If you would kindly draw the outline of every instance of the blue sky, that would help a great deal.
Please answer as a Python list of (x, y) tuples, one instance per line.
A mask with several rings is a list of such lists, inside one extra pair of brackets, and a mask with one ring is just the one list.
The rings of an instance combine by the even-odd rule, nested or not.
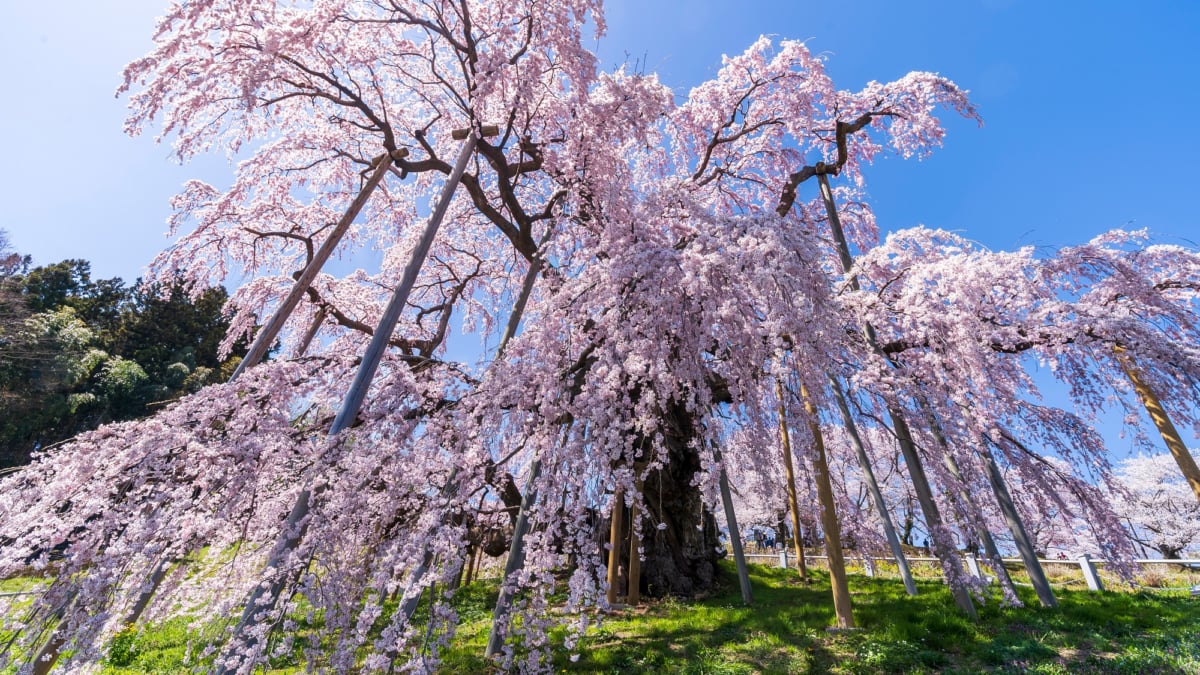
[[(1192, 118), (1200, 108), (1200, 3), (1193, 0), (1121, 2), (1038, 2), (1031, 0), (883, 1), (808, 1), (618, 0), (608, 6), (609, 35), (595, 46), (605, 67), (639, 60), (682, 95), (718, 70), (722, 53), (737, 54), (761, 34), (806, 40), (812, 50), (827, 55), (828, 70), (841, 88), (856, 89), (871, 80), (891, 80), (913, 70), (937, 71), (970, 90), (985, 119), (985, 127), (952, 119), (945, 148), (923, 162), (885, 159), (867, 172), (869, 191), (884, 230), (922, 224), (954, 230), (997, 250), (1031, 243), (1048, 248), (1080, 242), (1115, 226), (1149, 227), (1159, 241), (1196, 245), (1200, 232), (1196, 204), (1200, 127)], [(123, 135), (124, 102), (113, 98), (123, 65), (147, 51), (154, 21), (167, 0), (92, 0), (62, 5), (14, 1), (0, 2), (0, 57), (8, 66), (0, 123), (4, 160), (0, 167), (0, 224), (17, 248), (44, 264), (67, 258), (91, 259), (96, 276), (134, 278), (163, 245), (169, 198), (192, 176), (224, 185), (230, 172), (223, 156), (179, 166), (171, 162), (169, 148)], [(1104, 430), (1117, 449), (1130, 443), (1115, 440), (1115, 427)]]
[[(1191, 117), (1200, 107), (1200, 2), (1039, 2), (1016, 0), (789, 2), (692, 0), (621, 0), (608, 5), (610, 32), (596, 47), (605, 66), (640, 59), (681, 94), (719, 69), (721, 53), (738, 53), (760, 34), (801, 39), (828, 58), (828, 70), (842, 88), (856, 89), (868, 81), (894, 79), (913, 69), (940, 72), (971, 91), (987, 122), (983, 128), (954, 119), (945, 148), (923, 162), (886, 159), (868, 173), (868, 184), (882, 227), (892, 229), (919, 224), (955, 229), (995, 249), (1033, 243), (1049, 247), (1079, 242), (1114, 226), (1149, 227), (1162, 242), (1193, 242), (1200, 238), (1200, 220), (1193, 202), (1200, 131)], [(163, 245), (169, 198), (186, 178), (198, 176), (221, 185), (228, 173), (223, 156), (180, 167), (171, 162), (168, 148), (123, 135), (124, 102), (113, 98), (123, 64), (142, 54), (165, 0), (92, 0), (69, 7), (23, 2), (0, 2), (0, 53), (8, 68), (6, 104), (0, 108), (0, 136), (6, 160), (0, 167), (0, 227), (8, 230), (15, 245), (43, 264), (74, 256), (90, 259), (97, 275), (133, 278)]]

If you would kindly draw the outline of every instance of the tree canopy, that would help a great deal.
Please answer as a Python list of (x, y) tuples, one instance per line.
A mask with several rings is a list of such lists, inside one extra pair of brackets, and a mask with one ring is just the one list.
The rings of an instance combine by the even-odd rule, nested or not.
[[(1133, 550), (1096, 482), (1111, 477), (1110, 462), (1088, 422), (1116, 400), (1138, 405), (1120, 367), (1127, 358), (1155, 390), (1189, 392), (1164, 402), (1179, 422), (1194, 423), (1200, 356), (1200, 256), (1184, 247), (1148, 246), (1138, 233), (1117, 233), (1053, 254), (991, 252), (945, 232), (917, 228), (880, 237), (865, 195), (870, 162), (881, 155), (924, 156), (944, 141), (943, 114), (979, 118), (962, 89), (931, 72), (839, 90), (803, 42), (762, 38), (724, 63), (713, 79), (678, 97), (650, 74), (623, 67), (604, 73), (583, 41), (605, 27), (599, 0), (322, 2), (208, 0), (173, 4), (159, 24), (153, 51), (125, 71), (131, 134), (158, 127), (182, 160), (213, 149), (245, 154), (228, 189), (189, 181), (174, 203), (177, 241), (154, 262), (151, 281), (201, 288), (247, 274), (227, 301), (234, 317), (219, 349), (228, 350), (275, 310), (294, 286), (304, 299), (286, 318), (279, 358), (185, 397), (148, 420), (109, 425), (44, 455), (0, 484), (1, 572), (55, 564), (56, 581), (19, 627), (52, 623), (50, 607), (63, 607), (61, 627), (76, 663), (96, 660), (104, 640), (153, 591), (152, 616), (193, 612), (242, 618), (216, 656), (219, 670), (246, 672), (298, 638), (312, 661), (334, 670), (430, 669), (457, 620), (445, 598), (484, 531), (502, 529), (517, 503), (529, 526), (497, 620), (506, 665), (545, 671), (551, 624), (568, 621), (570, 650), (605, 597), (602, 525), (618, 499), (636, 508), (646, 562), (675, 593), (692, 593), (711, 583), (718, 542), (713, 512), (726, 477), (778, 470), (777, 415), (814, 436), (803, 457), (821, 475), (825, 458), (816, 434), (845, 385), (853, 419), (880, 438), (902, 437), (909, 476), (927, 473), (937, 493), (918, 499), (950, 584), (966, 590), (973, 582), (956, 569), (952, 528), (974, 529), (985, 518), (975, 495), (996, 463), (1021, 478), (1020, 501), (1046, 500), (1090, 522), (1097, 545), (1119, 565)], [(466, 138), (465, 170), (395, 331), (384, 323), (388, 348), (364, 404), (342, 433), (326, 434), (392, 294), (423, 234), (422, 226)], [(342, 255), (381, 250), (379, 268), (317, 273), (310, 287), (295, 286), (323, 244)], [(1043, 404), (1025, 365), (1035, 357), (1069, 383), (1076, 411)], [(455, 360), (449, 347), (459, 329), (481, 337), (483, 355), (476, 363)], [(302, 633), (293, 618), (303, 608), (322, 613), (322, 627)], [(222, 559), (202, 574), (164, 573), (207, 556)], [(342, 236), (335, 225), (360, 193), (367, 202)], [(430, 607), (418, 626), (409, 606)]]

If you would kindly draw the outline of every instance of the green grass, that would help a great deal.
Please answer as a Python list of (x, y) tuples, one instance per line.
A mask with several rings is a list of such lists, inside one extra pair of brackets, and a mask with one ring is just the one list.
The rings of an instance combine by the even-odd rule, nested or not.
[[(661, 600), (599, 618), (575, 652), (576, 662), (564, 648), (554, 651), (554, 672), (726, 674), (775, 673), (1138, 673), (1200, 673), (1200, 602), (1183, 593), (1057, 591), (1060, 609), (1040, 609), (1032, 592), (1021, 591), (1025, 609), (1000, 608), (995, 596), (980, 610), (980, 620), (974, 623), (958, 613), (946, 588), (938, 581), (919, 581), (920, 596), (909, 598), (898, 580), (850, 576), (855, 616), (860, 631), (828, 632), (834, 620), (828, 577), (818, 569), (810, 586), (800, 584), (794, 571), (752, 565), (751, 570), (755, 604), (743, 607), (731, 568), (725, 568), (721, 591), (697, 601)], [(187, 672), (184, 655), (201, 651), (208, 636), (183, 619), (121, 634), (109, 644), (109, 658), (101, 671), (110, 675)], [(453, 599), (463, 623), (444, 659), (441, 672), (449, 674), (497, 672), (482, 656), (496, 596), (495, 581), (480, 581), (460, 590)], [(302, 672), (305, 666), (299, 653), (275, 662), (271, 673)]]
[[(754, 606), (743, 606), (730, 569), (726, 569), (723, 591), (709, 598), (691, 602), (667, 600), (613, 614), (592, 630), (577, 650), (579, 660), (571, 662), (566, 652), (555, 654), (555, 672), (628, 673), (653, 672), (696, 674), (807, 673), (1200, 673), (1200, 602), (1182, 593), (1137, 593), (1058, 590), (1059, 610), (1041, 610), (1032, 592), (1021, 591), (1025, 609), (1000, 608), (995, 596), (981, 609), (978, 623), (957, 613), (947, 588), (937, 581), (918, 582), (920, 595), (910, 599), (898, 580), (850, 576), (855, 618), (860, 630), (830, 633), (834, 618), (827, 574), (818, 569), (812, 586), (801, 585), (793, 571), (751, 565)], [(442, 670), (446, 673), (490, 673), (481, 656), (495, 596), (478, 583), (457, 599), (466, 619)]]

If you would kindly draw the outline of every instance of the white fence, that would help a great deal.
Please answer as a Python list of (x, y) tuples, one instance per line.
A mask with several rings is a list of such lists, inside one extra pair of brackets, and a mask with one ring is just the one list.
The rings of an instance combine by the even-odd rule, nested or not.
[[(1200, 596), (1200, 559), (1139, 559), (1132, 561), (1141, 568), (1141, 573), (1135, 581), (1134, 587), (1151, 590), (1190, 590), (1193, 596)], [(1058, 587), (1081, 583), (1094, 592), (1104, 590), (1106, 574), (1102, 573), (1102, 568), (1108, 565), (1108, 561), (1093, 559), (1088, 554), (1075, 559), (1049, 559), (1039, 560), (1047, 574)], [(846, 555), (848, 566), (861, 567), (868, 576), (897, 576), (894, 557), (872, 557), (866, 560), (861, 556)], [(774, 553), (746, 553), (747, 562), (782, 567), (794, 567), (790, 549), (782, 549)], [(906, 558), (914, 577), (941, 575), (940, 561), (933, 557), (914, 556)], [(968, 572), (986, 578), (979, 565), (987, 562), (969, 554), (963, 556)], [(1002, 558), (1006, 568), (1016, 571), (1024, 568), (1021, 558)], [(827, 566), (827, 556), (806, 553), (806, 560)], [(1168, 574), (1173, 582), (1187, 584), (1167, 587), (1157, 585)]]
[[(1140, 589), (1167, 591), (1190, 590), (1193, 597), (1200, 597), (1200, 559), (1139, 559), (1132, 561), (1143, 569), (1134, 586)], [(1122, 583), (1118, 578), (1103, 571), (1108, 561), (1094, 560), (1085, 555), (1076, 560), (1060, 559), (1039, 560), (1053, 586), (1081, 585), (1096, 591), (1103, 590), (1106, 582)], [(846, 555), (847, 566), (862, 569), (868, 576), (899, 577), (892, 557), (872, 557), (869, 564), (861, 555)], [(43, 592), (44, 584), (33, 582), (26, 588), (0, 593), (0, 616), (9, 612), (16, 606)], [(940, 561), (935, 557), (914, 556), (906, 558), (915, 578), (941, 578)], [(747, 562), (770, 566), (795, 567), (791, 549), (769, 553), (746, 553)], [(979, 564), (987, 563), (966, 554), (963, 559), (971, 573), (987, 578)], [(1024, 565), (1020, 558), (1002, 558), (1007, 568), (1016, 572)], [(827, 556), (806, 553), (806, 561), (827, 567)], [(493, 573), (484, 575), (498, 577), (503, 567), (492, 560)], [(1165, 587), (1146, 582), (1158, 575), (1158, 582), (1167, 581), (1175, 585)]]

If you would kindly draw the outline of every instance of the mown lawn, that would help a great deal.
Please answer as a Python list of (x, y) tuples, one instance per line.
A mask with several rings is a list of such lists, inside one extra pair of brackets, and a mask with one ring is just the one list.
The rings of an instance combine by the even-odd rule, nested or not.
[[(1183, 592), (1096, 593), (1059, 589), (1060, 609), (1040, 610), (1031, 590), (1021, 593), (1026, 609), (1002, 609), (993, 597), (975, 624), (955, 611), (949, 591), (939, 582), (918, 582), (920, 595), (909, 599), (898, 580), (850, 576), (858, 631), (827, 632), (834, 619), (828, 576), (819, 569), (811, 586), (801, 585), (795, 572), (753, 565), (750, 570), (756, 604), (744, 607), (730, 569), (723, 592), (698, 602), (663, 601), (616, 613), (590, 632), (574, 663), (565, 652), (556, 657), (555, 672), (623, 673), (652, 672), (695, 674), (806, 673), (1200, 673), (1200, 603)], [(481, 655), (489, 618), (482, 616), (462, 626), (455, 651), (446, 659), (445, 673), (490, 672)], [(485, 608), (493, 595), (479, 593), (477, 586), (466, 601)]]
[[(818, 569), (810, 586), (801, 585), (795, 572), (762, 566), (751, 566), (755, 605), (743, 607), (730, 565), (721, 592), (699, 601), (660, 600), (616, 612), (601, 619), (572, 654), (562, 649), (555, 653), (554, 672), (726, 674), (775, 673), (1200, 673), (1200, 601), (1183, 592), (1093, 592), (1058, 589), (1059, 610), (1039, 609), (1031, 591), (1021, 594), (1029, 606), (1021, 609), (1000, 609), (996, 597), (980, 610), (980, 621), (973, 623), (955, 611), (949, 592), (937, 581), (919, 582), (920, 596), (908, 598), (898, 580), (850, 576), (858, 631), (828, 632), (834, 618), (827, 575)], [(184, 664), (185, 654), (200, 651), (207, 640), (182, 620), (121, 635), (110, 646), (110, 657), (102, 672), (110, 674), (188, 672), (198, 663)], [(439, 672), (450, 674), (499, 672), (481, 657), (496, 593), (494, 581), (482, 581), (460, 590), (454, 598), (463, 622)], [(296, 658), (277, 661), (273, 673), (302, 672), (306, 666)]]

